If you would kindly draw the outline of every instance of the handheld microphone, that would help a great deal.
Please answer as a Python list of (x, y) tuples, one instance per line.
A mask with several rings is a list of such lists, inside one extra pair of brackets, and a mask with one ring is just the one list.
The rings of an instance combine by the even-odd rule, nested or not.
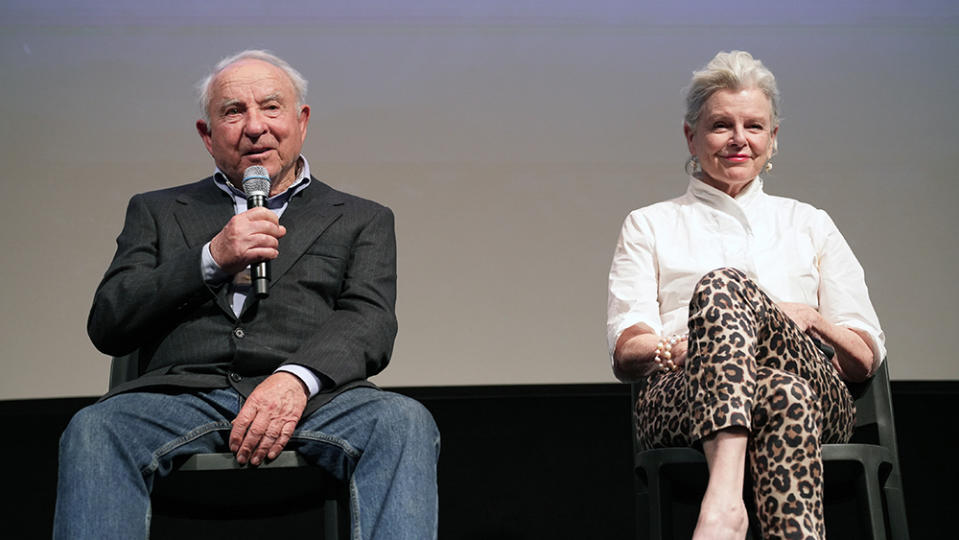
[[(247, 197), (248, 208), (263, 207), (269, 195), (271, 183), (267, 169), (261, 166), (251, 166), (245, 169), (242, 184), (243, 190)], [(251, 265), (250, 270), (253, 289), (258, 298), (266, 298), (268, 294), (268, 287), (270, 279), (268, 261), (262, 261)]]

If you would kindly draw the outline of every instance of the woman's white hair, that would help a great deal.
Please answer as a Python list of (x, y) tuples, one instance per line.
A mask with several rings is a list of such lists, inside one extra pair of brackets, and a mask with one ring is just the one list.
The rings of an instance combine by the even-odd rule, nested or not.
[(220, 60), (211, 72), (197, 84), (199, 104), (201, 108), (204, 119), (209, 122), (209, 108), (211, 97), (210, 92), (212, 83), (217, 75), (232, 64), (245, 60), (258, 60), (266, 62), (283, 70), (289, 78), (296, 93), (297, 108), (303, 105), (307, 94), (308, 82), (300, 73), (284, 60), (266, 50), (245, 50)]
[(701, 70), (694, 72), (690, 85), (685, 91), (686, 110), (685, 122), (691, 128), (695, 128), (705, 103), (713, 93), (719, 90), (738, 90), (750, 88), (756, 88), (762, 91), (769, 100), (771, 108), (771, 120), (773, 129), (779, 126), (780, 95), (774, 76), (771, 71), (749, 53), (744, 51), (731, 51), (729, 52), (720, 52)]

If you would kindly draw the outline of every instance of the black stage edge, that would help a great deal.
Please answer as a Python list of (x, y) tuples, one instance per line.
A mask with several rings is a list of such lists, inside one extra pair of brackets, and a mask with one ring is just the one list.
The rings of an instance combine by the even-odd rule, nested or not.
[[(624, 540), (635, 538), (628, 386), (614, 384), (396, 388), (392, 389), (418, 399), (432, 411), (443, 436), (440, 466), (440, 538), (445, 540), (596, 539)], [(959, 461), (951, 456), (959, 444), (959, 381), (893, 381), (892, 386), (900, 455), (911, 534), (914, 540), (948, 537), (959, 478)], [(6, 433), (0, 452), (5, 469), (0, 537), (16, 539), (49, 538), (55, 497), (58, 437), (73, 413), (96, 398), (68, 398), (0, 401), (0, 421)], [(284, 537), (310, 537), (311, 531), (284, 530)]]

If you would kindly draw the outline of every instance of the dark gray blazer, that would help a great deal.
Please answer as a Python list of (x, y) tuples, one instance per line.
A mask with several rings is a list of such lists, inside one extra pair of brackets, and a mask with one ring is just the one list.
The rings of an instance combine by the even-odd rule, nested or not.
[(335, 190), (315, 179), (291, 200), (280, 221), (288, 232), (279, 242), (279, 257), (272, 261), (269, 297), (259, 301), (251, 294), (238, 317), (233, 314), (227, 286), (208, 287), (200, 274), (201, 248), (233, 217), (233, 201), (208, 178), (195, 183), (134, 196), (129, 203), (123, 230), (117, 239), (117, 252), (97, 290), (88, 320), (88, 332), (97, 349), (115, 357), (138, 351), (141, 377), (112, 389), (104, 398), (123, 392), (146, 389), (172, 392), (233, 386), (245, 396), (284, 362), (309, 366), (323, 378), (326, 389), (308, 402), (306, 415), (346, 388), (369, 384), (365, 379), (383, 370), (389, 361), (397, 328), (395, 315), (396, 275), (393, 213), (386, 207)]

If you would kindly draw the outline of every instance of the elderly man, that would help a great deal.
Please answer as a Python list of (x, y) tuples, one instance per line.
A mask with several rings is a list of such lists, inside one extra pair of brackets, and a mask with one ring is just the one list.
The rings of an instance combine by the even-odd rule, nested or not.
[[(436, 466), (440, 437), (430, 414), (416, 401), (378, 389), (366, 380), (387, 366), (395, 335), (395, 242), (392, 212), (386, 207), (337, 191), (313, 178), (302, 152), (311, 110), (304, 102), (307, 81), (286, 62), (264, 51), (245, 51), (221, 61), (200, 87), (204, 118), (195, 125), (216, 166), (215, 175), (195, 183), (132, 197), (114, 258), (97, 290), (88, 321), (88, 331), (96, 347), (108, 355), (138, 354), (141, 376), (118, 387), (74, 417), (61, 440), (55, 538), (147, 538), (151, 487), (156, 476), (167, 474), (177, 456), (230, 449), (239, 463), (257, 465), (275, 457), (284, 448), (294, 449), (350, 484), (354, 532), (361, 538), (432, 538), (436, 536), (437, 510)], [(265, 206), (249, 208), (241, 183), (250, 166), (264, 166), (271, 182)], [(267, 298), (251, 293), (248, 266), (270, 260), (272, 275)]]

